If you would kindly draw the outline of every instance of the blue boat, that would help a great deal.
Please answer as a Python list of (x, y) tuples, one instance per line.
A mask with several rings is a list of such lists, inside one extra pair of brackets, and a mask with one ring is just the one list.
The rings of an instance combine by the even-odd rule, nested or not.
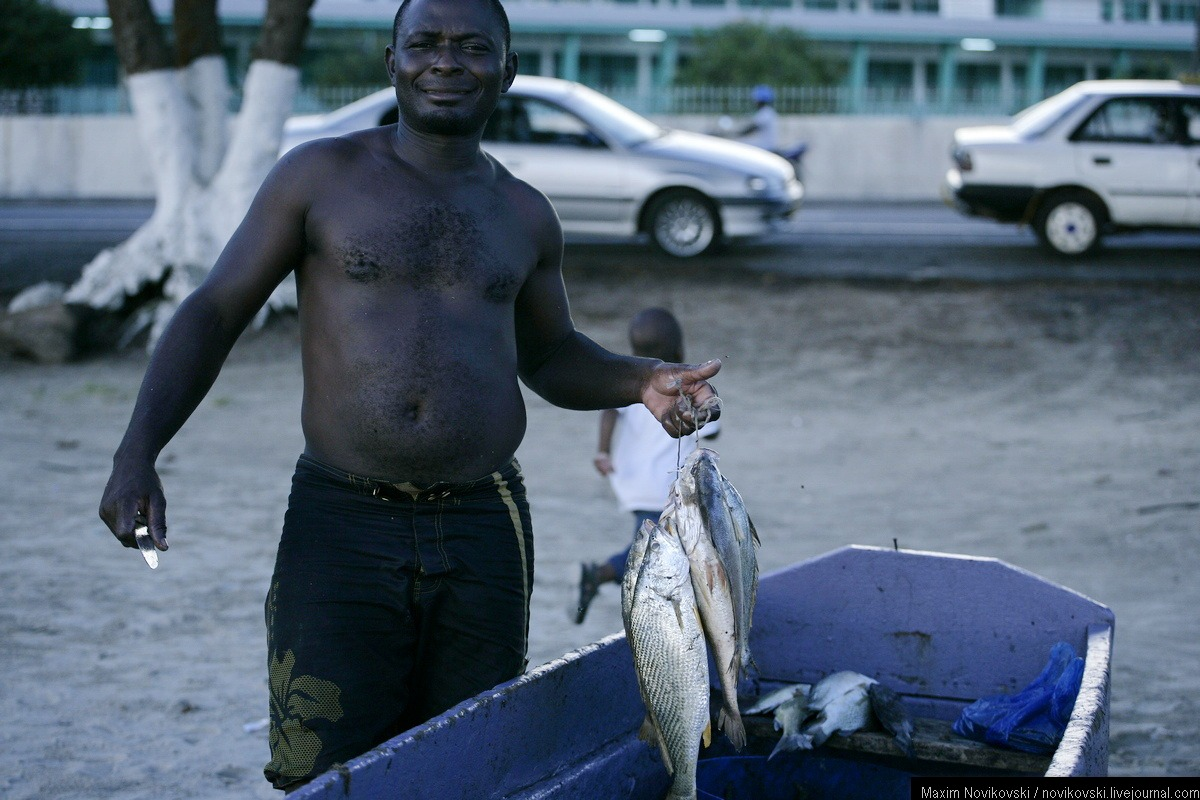
[[(886, 734), (867, 732), (834, 738), (817, 750), (765, 759), (777, 737), (769, 718), (746, 717), (750, 742), (743, 754), (734, 754), (720, 735), (701, 753), (698, 773), (699, 797), (752, 798), (794, 797), (799, 784), (813, 797), (907, 798), (912, 775), (1012, 775), (1099, 776), (1107, 774), (1111, 651), (1115, 617), (1110, 609), (1082, 595), (995, 559), (851, 545), (762, 577), (750, 640), (765, 691), (792, 683), (813, 683), (831, 672), (850, 669), (872, 677), (898, 692), (916, 723), (913, 758), (906, 758)], [(657, 750), (636, 738), (645, 713), (623, 632), (570, 653), (465, 702), (336, 769), (289, 796), (289, 800), (497, 798), (529, 800), (552, 798), (619, 798), (661, 800), (670, 782)], [(1054, 644), (1064, 641), (1085, 659), (1082, 683), (1066, 732), (1055, 753), (1042, 756), (998, 748), (955, 736), (949, 728), (962, 709), (980, 697), (1019, 691), (1040, 673)]]

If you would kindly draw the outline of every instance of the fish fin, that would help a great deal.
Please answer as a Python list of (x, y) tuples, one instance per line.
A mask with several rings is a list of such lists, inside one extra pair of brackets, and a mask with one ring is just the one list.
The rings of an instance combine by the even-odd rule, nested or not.
[(756, 685), (759, 681), (761, 673), (757, 664), (749, 650), (738, 653), (735, 657), (738, 661), (738, 670), (737, 674), (740, 681), (747, 681), (752, 684)]
[(718, 723), (721, 729), (737, 751), (741, 751), (746, 743), (746, 734), (744, 724), (739, 713), (729, 713), (728, 709), (722, 708), (719, 713)]
[(638, 738), (652, 746), (657, 746), (669, 775), (673, 775), (675, 771), (674, 765), (664, 740), (660, 733), (659, 728), (649, 713), (643, 721), (638, 733)]
[(682, 631), (684, 628), (683, 611), (681, 601), (678, 598), (672, 599), (672, 604), (675, 614), (678, 626)]
[(718, 559), (705, 565), (705, 581), (710, 592), (718, 585), (722, 585), (729, 586), (729, 581), (727, 573), (723, 565)]
[(729, 664), (722, 672), (723, 674), (727, 674), (731, 673), (736, 675), (737, 674), (736, 670), (739, 663), (739, 656), (736, 652), (731, 656)]
[(702, 741), (705, 748), (709, 747), (711, 745), (712, 737), (712, 723), (709, 719), (702, 734)]

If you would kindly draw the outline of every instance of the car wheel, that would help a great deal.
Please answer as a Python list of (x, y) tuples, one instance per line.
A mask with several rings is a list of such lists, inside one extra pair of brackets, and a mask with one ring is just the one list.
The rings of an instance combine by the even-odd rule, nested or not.
[(653, 243), (661, 252), (674, 257), (685, 258), (700, 255), (714, 247), (720, 238), (719, 219), (716, 208), (710, 200), (697, 192), (682, 190), (665, 192), (654, 200), (647, 210), (646, 225)]
[(1069, 257), (1081, 257), (1095, 250), (1101, 242), (1101, 226), (1104, 218), (1101, 205), (1090, 196), (1079, 192), (1066, 192), (1049, 197), (1042, 204), (1035, 217), (1035, 226), (1038, 237), (1046, 247), (1061, 255)]

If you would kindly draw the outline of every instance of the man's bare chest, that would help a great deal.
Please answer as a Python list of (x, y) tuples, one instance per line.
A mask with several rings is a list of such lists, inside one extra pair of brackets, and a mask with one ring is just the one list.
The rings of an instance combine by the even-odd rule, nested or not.
[(432, 198), (390, 203), (371, 202), (324, 209), (309, 232), (311, 250), (315, 251), (329, 279), (360, 286), (389, 290), (461, 293), (500, 303), (512, 301), (533, 266), (520, 237), (502, 209), (481, 205), (466, 205)]

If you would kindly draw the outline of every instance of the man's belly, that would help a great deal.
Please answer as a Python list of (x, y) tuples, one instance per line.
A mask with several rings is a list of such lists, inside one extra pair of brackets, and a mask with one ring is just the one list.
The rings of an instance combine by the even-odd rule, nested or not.
[(514, 367), (499, 367), (485, 359), (420, 358), (395, 359), (372, 357), (356, 359), (344, 370), (321, 369), (320, 376), (307, 374), (302, 420), (307, 450), (317, 459), (359, 475), (394, 481), (409, 481), (421, 485), (442, 481), (457, 482), (472, 480), (497, 469), (512, 457), (524, 436), (526, 414)]

